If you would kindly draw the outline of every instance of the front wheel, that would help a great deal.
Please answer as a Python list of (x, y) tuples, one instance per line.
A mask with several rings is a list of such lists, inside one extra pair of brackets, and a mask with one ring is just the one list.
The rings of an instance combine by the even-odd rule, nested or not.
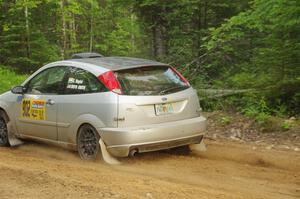
[(95, 160), (99, 150), (99, 135), (95, 128), (88, 124), (85, 124), (80, 127), (77, 137), (77, 146), (78, 152), (82, 160)]
[(0, 147), (9, 146), (8, 135), (7, 123), (7, 119), (5, 117), (4, 113), (0, 111)]

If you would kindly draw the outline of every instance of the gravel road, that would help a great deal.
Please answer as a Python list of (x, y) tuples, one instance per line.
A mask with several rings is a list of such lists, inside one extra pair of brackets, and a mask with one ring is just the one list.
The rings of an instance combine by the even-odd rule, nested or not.
[(262, 147), (255, 147), (250, 144), (246, 144), (227, 141), (211, 141), (207, 140), (207, 152), (193, 152), (187, 155), (174, 152), (156, 152), (139, 155), (133, 158), (121, 159), (122, 164), (117, 166), (111, 166), (104, 163), (100, 157), (94, 162), (85, 162), (79, 159), (77, 153), (52, 146), (34, 143), (28, 143), (16, 148), (0, 148), (0, 198), (90, 198), (195, 198), (270, 198), (281, 199), (300, 198), (300, 152), (275, 149), (268, 150)]

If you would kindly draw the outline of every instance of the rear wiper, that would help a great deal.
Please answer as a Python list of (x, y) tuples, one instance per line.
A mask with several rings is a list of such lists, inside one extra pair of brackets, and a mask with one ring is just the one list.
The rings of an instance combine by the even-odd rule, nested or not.
[(166, 94), (168, 92), (179, 89), (183, 88), (187, 88), (189, 87), (185, 85), (181, 85), (179, 86), (173, 87), (160, 91), (159, 94), (160, 95)]

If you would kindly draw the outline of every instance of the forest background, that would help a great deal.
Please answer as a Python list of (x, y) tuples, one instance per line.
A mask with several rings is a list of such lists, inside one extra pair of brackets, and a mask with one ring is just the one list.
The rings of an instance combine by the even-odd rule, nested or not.
[[(179, 69), (199, 92), (204, 110), (223, 110), (239, 112), (263, 124), (272, 117), (291, 118), (299, 118), (300, 112), (300, 0), (294, 0), (119, 0), (0, 0), (0, 94), (23, 81), (28, 75), (45, 64), (53, 61), (70, 58), (72, 54), (79, 52), (97, 52), (107, 56), (127, 56), (152, 59), (167, 63)], [(239, 91), (227, 96), (211, 97), (202, 91), (210, 89), (218, 91)]]

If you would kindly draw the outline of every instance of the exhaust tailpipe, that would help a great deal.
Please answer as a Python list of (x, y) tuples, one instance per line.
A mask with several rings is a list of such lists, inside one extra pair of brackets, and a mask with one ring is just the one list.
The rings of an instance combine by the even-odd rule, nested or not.
[(131, 151), (130, 149), (129, 155), (130, 157), (134, 157), (138, 152), (138, 150), (136, 149), (132, 149)]

